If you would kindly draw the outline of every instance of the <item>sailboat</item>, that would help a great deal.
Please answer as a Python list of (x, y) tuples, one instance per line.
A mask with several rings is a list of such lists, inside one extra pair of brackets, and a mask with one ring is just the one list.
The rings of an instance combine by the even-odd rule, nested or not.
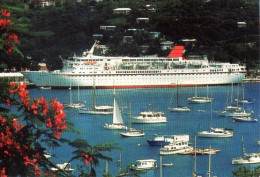
[[(238, 102), (237, 100), (237, 105), (235, 106), (225, 107), (227, 108), (223, 111), (221, 111), (217, 114), (221, 116), (232, 117), (246, 117), (250, 116), (253, 112), (254, 111), (248, 112), (247, 113), (244, 109), (244, 108), (239, 107)], [(238, 101), (239, 91), (239, 86), (238, 84), (237, 91), (237, 99)]]
[(211, 104), (211, 114), (210, 123), (210, 127), (209, 131), (202, 131), (197, 133), (197, 134), (199, 137), (214, 138), (224, 138), (233, 137), (233, 131), (227, 130), (229, 129), (221, 128), (214, 128), (211, 126), (212, 122), (212, 102)]
[[(79, 111), (80, 114), (95, 114), (102, 115), (102, 114), (104, 115), (113, 114), (113, 107), (111, 106), (106, 105), (102, 106), (96, 106), (96, 92), (95, 81), (95, 77), (93, 77), (93, 91), (92, 104), (92, 108), (80, 108)], [(95, 74), (95, 70), (94, 68), (94, 72)]]
[(212, 102), (213, 98), (208, 97), (208, 84), (207, 87), (207, 96), (205, 97), (198, 97), (197, 94), (197, 86), (195, 86), (195, 96), (190, 98), (188, 98), (188, 101), (191, 103), (208, 103)]
[(126, 125), (125, 127), (124, 124), (122, 117), (121, 112), (115, 98), (115, 88), (114, 90), (114, 99), (113, 114), (113, 123), (111, 124), (106, 124), (105, 123), (104, 128), (109, 129), (127, 129)]
[(254, 103), (255, 100), (250, 98), (245, 98), (244, 93), (245, 95), (244, 91), (245, 93), (245, 87), (243, 83), (242, 88), (243, 86), (243, 90), (242, 94), (243, 94), (242, 98), (236, 98), (235, 101), (237, 101), (239, 103), (246, 104), (250, 104)]
[(176, 95), (177, 103), (177, 107), (167, 108), (170, 110), (168, 111), (175, 112), (187, 112), (191, 110), (187, 107), (185, 106), (180, 106), (179, 103), (178, 88), (178, 81), (177, 83), (177, 95), (176, 93), (177, 97)]
[(232, 164), (253, 164), (260, 163), (260, 153), (246, 153), (246, 149), (245, 151), (243, 136), (241, 141), (242, 143), (242, 151), (243, 155), (242, 157), (234, 158), (232, 160)]
[(136, 137), (145, 136), (145, 132), (140, 130), (135, 129), (131, 127), (131, 104), (129, 104), (129, 127), (128, 131), (122, 132), (119, 133), (124, 137)]
[(72, 89), (70, 85), (69, 91), (70, 103), (68, 104), (64, 104), (65, 107), (74, 108), (81, 108), (85, 106), (85, 104), (79, 102), (79, 86), (78, 89), (78, 103), (72, 103), (72, 96), (71, 89)]
[[(203, 176), (212, 177), (210, 176), (214, 177), (218, 177), (212, 173), (211, 168), (211, 154), (209, 154), (208, 169), (207, 173), (206, 175), (202, 174), (198, 174), (197, 171), (196, 167), (197, 169), (196, 158), (196, 154), (195, 152), (194, 161), (194, 172), (192, 173), (192, 177), (205, 177)], [(209, 150), (211, 150), (211, 146), (210, 145)]]

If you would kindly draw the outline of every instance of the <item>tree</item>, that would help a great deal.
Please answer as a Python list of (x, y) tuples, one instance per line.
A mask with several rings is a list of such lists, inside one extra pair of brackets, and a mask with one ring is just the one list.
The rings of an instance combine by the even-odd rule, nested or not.
[(260, 173), (260, 166), (256, 166), (253, 171), (249, 170), (246, 166), (240, 166), (238, 169), (232, 172), (233, 176), (238, 177), (259, 177)]

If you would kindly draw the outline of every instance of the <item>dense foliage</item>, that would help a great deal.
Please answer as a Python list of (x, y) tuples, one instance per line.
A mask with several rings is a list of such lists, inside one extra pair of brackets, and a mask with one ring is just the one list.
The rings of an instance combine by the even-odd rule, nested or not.
[[(259, 57), (259, 29), (258, 12), (259, 2), (255, 0), (250, 1), (240, 0), (213, 0), (209, 1), (193, 0), (169, 0), (159, 1), (151, 0), (147, 1), (141, 0), (119, 0), (115, 1), (109, 0), (105, 0), (100, 2), (85, 0), (79, 3), (75, 0), (66, 1), (58, 0), (53, 0), (56, 6), (41, 7), (37, 5), (36, 1), (8, 0), (1, 1), (10, 4), (15, 3), (21, 7), (28, 7), (16, 14), (19, 18), (26, 19), (27, 28), (32, 32), (44, 31), (32, 38), (30, 33), (22, 33), (19, 38), (21, 42), (19, 48), (22, 52), (24, 57), (12, 53), (13, 60), (9, 60), (5, 61), (9, 68), (14, 66), (18, 68), (24, 67), (34, 69), (37, 63), (43, 61), (47, 62), (49, 69), (56, 69), (61, 67), (61, 60), (59, 56), (65, 57), (72, 56), (74, 53), (79, 54), (86, 49), (90, 48), (94, 41), (93, 34), (104, 34), (100, 44), (107, 44), (110, 49), (107, 55), (126, 55), (137, 56), (141, 54), (139, 46), (144, 45), (151, 46), (146, 54), (157, 54), (165, 56), (170, 51), (161, 51), (159, 45), (161, 39), (172, 41), (176, 44), (180, 43), (180, 39), (197, 39), (196, 45), (186, 46), (188, 52), (206, 54), (213, 60), (247, 63), (248, 68), (256, 68)], [(121, 15), (113, 13), (113, 9), (120, 7), (128, 7), (132, 9), (129, 15)], [(159, 39), (150, 40), (147, 32), (158, 31), (162, 33)], [(116, 25), (116, 31), (104, 31), (100, 30), (100, 25)], [(134, 40), (132, 44), (123, 44), (123, 37), (126, 35), (133, 35)], [(135, 19), (139, 17), (149, 17), (149, 23), (137, 23)], [(146, 31), (142, 31), (132, 34), (126, 30), (130, 28), (143, 29)], [(239, 28), (236, 22), (247, 22), (246, 27)], [(153, 8), (157, 10), (153, 13), (149, 8)]]
[(260, 166), (257, 166), (253, 169), (255, 170), (251, 170), (249, 169), (245, 166), (241, 166), (236, 170), (232, 172), (232, 173), (234, 177), (259, 177), (260, 173)]

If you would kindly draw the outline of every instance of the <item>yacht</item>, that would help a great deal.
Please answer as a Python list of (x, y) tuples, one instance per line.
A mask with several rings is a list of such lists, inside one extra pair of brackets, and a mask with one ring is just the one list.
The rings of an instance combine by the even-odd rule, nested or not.
[(211, 127), (209, 131), (202, 131), (197, 133), (197, 134), (199, 137), (212, 138), (226, 138), (233, 137), (233, 131), (223, 128), (213, 128)]
[(163, 146), (168, 145), (173, 142), (176, 141), (189, 141), (189, 135), (185, 135), (185, 134), (183, 135), (157, 135), (152, 139), (148, 139), (147, 141), (150, 146)]
[(130, 169), (139, 170), (145, 170), (156, 169), (157, 167), (157, 160), (153, 159), (145, 159), (143, 160), (137, 160), (135, 164), (130, 167)]
[(158, 112), (149, 111), (145, 112), (142, 112), (138, 115), (140, 116), (132, 117), (131, 116), (132, 122), (133, 123), (140, 124), (144, 123), (144, 124), (161, 123), (165, 123), (167, 122), (167, 118), (165, 117), (163, 112)]
[(145, 136), (145, 132), (143, 131), (132, 128), (129, 128), (129, 131), (121, 132), (119, 133), (124, 137), (136, 137)]
[(249, 116), (244, 116), (246, 117), (233, 117), (233, 120), (236, 122), (258, 122), (258, 119), (253, 118)]
[(177, 142), (173, 142), (168, 145), (166, 145), (162, 148), (160, 150), (160, 155), (171, 155), (175, 154), (190, 153), (193, 149), (194, 148), (188, 145), (190, 144), (186, 141), (175, 141)]
[(232, 164), (255, 164), (260, 163), (260, 153), (246, 153), (246, 150), (245, 149), (243, 137), (242, 138), (242, 150), (243, 156), (237, 158), (233, 158), (232, 160)]

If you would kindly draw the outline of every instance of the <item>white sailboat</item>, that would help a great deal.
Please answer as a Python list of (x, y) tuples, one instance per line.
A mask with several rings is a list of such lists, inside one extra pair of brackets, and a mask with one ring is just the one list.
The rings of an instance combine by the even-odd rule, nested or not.
[(73, 103), (72, 100), (72, 96), (71, 89), (72, 89), (70, 85), (69, 92), (69, 97), (70, 99), (69, 104), (64, 104), (65, 107), (74, 108), (81, 108), (85, 106), (85, 104), (79, 102), (79, 86), (78, 89), (78, 103)]
[[(104, 115), (113, 114), (113, 107), (111, 106), (106, 105), (102, 106), (96, 106), (96, 90), (95, 81), (95, 77), (93, 77), (93, 91), (92, 104), (92, 108), (80, 108), (79, 111), (80, 114), (89, 114)], [(95, 72), (95, 67), (94, 69), (94, 74)]]
[(109, 129), (127, 129), (127, 128), (124, 124), (121, 112), (115, 98), (115, 88), (114, 91), (114, 99), (113, 114), (113, 123), (111, 124), (106, 124), (105, 123), (104, 128)]
[(189, 112), (190, 110), (188, 107), (184, 106), (180, 106), (179, 103), (178, 88), (178, 81), (177, 83), (177, 92), (176, 97), (177, 107), (167, 108), (170, 110), (168, 111), (175, 112)]
[(131, 127), (131, 104), (129, 104), (129, 127), (128, 131), (122, 132), (119, 133), (124, 137), (136, 137), (145, 136), (145, 132), (140, 130), (135, 129)]
[(211, 112), (210, 125), (210, 129), (207, 131), (196, 132), (199, 137), (212, 138), (224, 138), (233, 137), (233, 131), (225, 129), (226, 128), (214, 128), (211, 126), (212, 122), (212, 102), (211, 105)]
[(242, 94), (242, 98), (236, 98), (235, 101), (239, 102), (237, 103), (246, 104), (250, 104), (254, 103), (255, 100), (250, 98), (245, 98), (245, 87), (243, 83), (242, 85), (242, 89), (243, 87)]
[(212, 102), (213, 98), (208, 97), (208, 84), (207, 87), (207, 96), (205, 97), (198, 97), (197, 94), (197, 86), (195, 86), (195, 96), (190, 98), (188, 98), (188, 102), (191, 103), (208, 103)]
[[(244, 109), (244, 108), (239, 107), (238, 102), (237, 100), (237, 104), (236, 106), (232, 106), (232, 105), (228, 107), (225, 107), (227, 108), (223, 111), (221, 111), (218, 113), (220, 116), (231, 117), (247, 117), (252, 116), (250, 115), (254, 112), (253, 111), (249, 112), (246, 112)], [(238, 84), (237, 91), (237, 99), (238, 101), (239, 91), (239, 86)]]
[(237, 158), (233, 158), (232, 160), (232, 164), (255, 164), (260, 163), (260, 153), (246, 153), (246, 149), (245, 151), (243, 136), (242, 138), (242, 150), (243, 156)]
[[(201, 174), (197, 173), (197, 169), (195, 168), (197, 168), (196, 159), (196, 154), (195, 152), (194, 161), (194, 172), (192, 173), (192, 177), (205, 177), (203, 176), (212, 177), (210, 176), (214, 177), (218, 177), (216, 175), (215, 176), (211, 170), (211, 154), (209, 154), (208, 169), (207, 174), (203, 175), (205, 174)], [(211, 150), (211, 146), (210, 145), (209, 150)]]

